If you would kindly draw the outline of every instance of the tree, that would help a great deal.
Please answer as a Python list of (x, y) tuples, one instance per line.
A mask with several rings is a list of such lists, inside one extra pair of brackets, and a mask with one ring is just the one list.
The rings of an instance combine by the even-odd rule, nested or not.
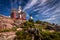
[(29, 23), (30, 22), (34, 23), (34, 20), (33, 19), (29, 19)]
[(37, 20), (36, 23), (41, 24), (42, 22), (43, 21)]

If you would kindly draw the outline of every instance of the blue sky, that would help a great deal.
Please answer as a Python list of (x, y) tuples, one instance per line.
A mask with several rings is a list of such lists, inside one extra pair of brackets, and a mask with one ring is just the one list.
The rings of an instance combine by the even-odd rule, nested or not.
[(22, 10), (25, 11), (25, 12), (27, 16), (26, 17), (28, 20), (30, 16), (28, 15), (32, 15), (33, 19), (35, 20), (39, 20), (46, 21), (52, 23), (60, 24), (60, 0), (0, 0), (0, 14), (7, 16), (10, 16), (11, 9), (14, 8), (18, 9), (19, 4), (21, 7), (22, 5)]

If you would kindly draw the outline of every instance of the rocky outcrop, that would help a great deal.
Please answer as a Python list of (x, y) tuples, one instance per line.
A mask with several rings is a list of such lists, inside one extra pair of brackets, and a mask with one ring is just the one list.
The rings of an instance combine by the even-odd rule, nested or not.
[(0, 15), (0, 30), (3, 29), (11, 29), (11, 28), (15, 26), (11, 24), (14, 24), (14, 20), (11, 19), (6, 17), (1, 17)]
[(21, 26), (20, 25), (22, 21), (17, 19), (7, 18), (9, 17), (0, 16), (0, 30), (6, 29), (10, 29), (17, 26)]
[(15, 36), (16, 38), (15, 32), (6, 32), (4, 33), (0, 33), (0, 40), (14, 40)]

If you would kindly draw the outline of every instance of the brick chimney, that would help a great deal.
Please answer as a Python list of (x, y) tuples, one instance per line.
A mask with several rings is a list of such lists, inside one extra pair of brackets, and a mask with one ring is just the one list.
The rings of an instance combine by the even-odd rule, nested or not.
[(16, 19), (16, 11), (14, 10), (12, 10), (11, 14), (11, 18)]

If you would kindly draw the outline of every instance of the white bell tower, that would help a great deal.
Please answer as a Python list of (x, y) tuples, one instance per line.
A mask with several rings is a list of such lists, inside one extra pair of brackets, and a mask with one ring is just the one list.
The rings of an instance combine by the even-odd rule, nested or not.
[(22, 18), (22, 10), (21, 6), (19, 6), (18, 11), (19, 18)]
[(21, 5), (20, 7), (19, 5), (18, 12), (19, 13), (23, 12), (22, 11)]

